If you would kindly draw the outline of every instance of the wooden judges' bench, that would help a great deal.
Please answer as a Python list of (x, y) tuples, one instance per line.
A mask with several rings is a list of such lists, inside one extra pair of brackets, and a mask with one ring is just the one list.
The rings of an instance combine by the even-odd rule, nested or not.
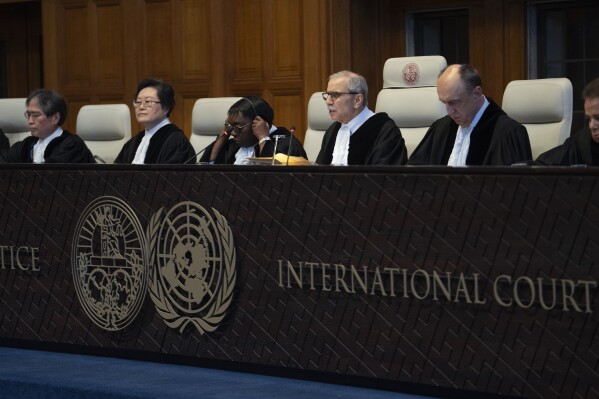
[(122, 166), (116, 165), (64, 166), (4, 165), (0, 171), (0, 344), (211, 366), (399, 390), (462, 397), (481, 393), (533, 397), (597, 397), (599, 393), (599, 286), (599, 168), (484, 168), (342, 167)]

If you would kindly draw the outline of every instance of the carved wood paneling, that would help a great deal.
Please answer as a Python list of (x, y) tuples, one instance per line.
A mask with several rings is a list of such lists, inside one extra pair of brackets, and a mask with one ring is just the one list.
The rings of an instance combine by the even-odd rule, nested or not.
[[(227, 20), (229, 27), (234, 34), (233, 41), (227, 43), (226, 47), (231, 50), (231, 54), (227, 54), (227, 62), (234, 62), (232, 81), (236, 83), (249, 79), (254, 80), (259, 80), (263, 78), (263, 68), (264, 64), (263, 53), (263, 45), (268, 45), (262, 42), (265, 18), (264, 20), (262, 9), (262, 2), (259, 0), (237, 0), (232, 2), (234, 11), (227, 13)], [(234, 54), (234, 59), (228, 58)], [(233, 16), (232, 20), (228, 19)]]
[(175, 59), (176, 50), (173, 45), (173, 35), (176, 30), (176, 25), (173, 19), (172, 5), (170, 1), (162, 1), (160, 2), (145, 2), (143, 14), (145, 18), (143, 22), (144, 26), (143, 32), (144, 36), (142, 42), (144, 46), (145, 62), (145, 76), (153, 76), (165, 78), (173, 76), (173, 63)]
[(90, 56), (93, 48), (90, 44), (90, 38), (88, 14), (88, 9), (78, 4), (63, 7), (61, 11), (65, 22), (63, 29), (65, 40), (61, 47), (64, 52), (63, 63), (63, 68), (62, 85), (67, 87), (83, 85), (89, 85), (91, 81)]
[(181, 45), (183, 72), (182, 79), (187, 81), (206, 80), (210, 79), (211, 55), (211, 27), (212, 23), (210, 9), (210, 0), (194, 1), (186, 0), (181, 2), (180, 11), (182, 22), (182, 41)]
[(297, 22), (302, 18), (301, 2), (296, 0), (275, 0), (273, 3), (272, 34), (267, 35), (272, 39), (273, 55), (274, 57), (272, 78), (284, 78), (289, 77), (300, 78), (301, 74), (301, 46), (303, 26)]
[(120, 5), (112, 3), (108, 5), (102, 4), (97, 6), (97, 26), (96, 34), (98, 46), (97, 51), (94, 55), (94, 61), (97, 61), (97, 80), (99, 85), (123, 85), (123, 80), (124, 58), (123, 39), (125, 36), (123, 32), (124, 26), (122, 11)]

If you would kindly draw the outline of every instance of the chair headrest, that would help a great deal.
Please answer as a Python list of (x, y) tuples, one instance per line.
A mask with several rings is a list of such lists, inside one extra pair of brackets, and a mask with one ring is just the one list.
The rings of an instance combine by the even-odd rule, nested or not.
[(203, 135), (214, 136), (222, 131), (227, 114), (228, 111), (231, 106), (243, 97), (215, 97), (213, 98), (200, 98), (195, 102), (192, 113), (192, 135)]
[(322, 92), (316, 92), (312, 94), (309, 100), (307, 113), (308, 117), (308, 128), (312, 130), (322, 131), (326, 131), (333, 122), (330, 117), (328, 112), (328, 108), (326, 103), (322, 97)]
[(0, 128), (6, 133), (16, 133), (29, 132), (30, 130), (27, 119), (25, 118), (24, 113), (26, 110), (26, 98), (10, 98), (6, 99), (0, 99)]
[(550, 78), (548, 79), (524, 80), (518, 80), (510, 82), (505, 89), (502, 106), (503, 110), (512, 118), (523, 124), (530, 123), (556, 123), (568, 118), (572, 113), (572, 83), (566, 78)]
[(120, 140), (126, 137), (131, 137), (131, 116), (129, 107), (124, 104), (96, 104), (92, 105), (84, 105), (78, 112), (76, 124), (76, 132), (82, 139), (90, 141), (107, 141)]
[(387, 59), (384, 66), (383, 75), (383, 88), (390, 88), (421, 87), (436, 86), (439, 73), (447, 66), (447, 62), (443, 56), (417, 56), (415, 57), (403, 57)]

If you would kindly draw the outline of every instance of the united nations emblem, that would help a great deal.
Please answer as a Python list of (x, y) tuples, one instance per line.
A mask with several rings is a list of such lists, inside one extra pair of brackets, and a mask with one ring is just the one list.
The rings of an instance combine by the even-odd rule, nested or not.
[(420, 73), (418, 65), (415, 63), (409, 63), (404, 66), (404, 67), (402, 71), (403, 77), (404, 82), (408, 85), (410, 86), (414, 86), (418, 81), (420, 77)]
[(122, 329), (129, 325), (139, 312), (144, 300), (148, 285), (149, 273), (145, 271), (148, 260), (144, 230), (131, 208), (123, 201), (114, 197), (102, 197), (89, 204), (80, 217), (75, 232), (75, 242), (72, 248), (72, 271), (78, 298), (85, 312), (95, 324), (106, 330), (115, 331)]
[(233, 234), (225, 218), (213, 208), (211, 213), (196, 203), (190, 202), (181, 202), (172, 208), (163, 216), (163, 209), (159, 210), (152, 218), (147, 233), (150, 250), (150, 259), (154, 265), (150, 288), (150, 295), (158, 312), (169, 327), (178, 329), (182, 332), (187, 325), (192, 325), (202, 334), (215, 330), (223, 319), (231, 302), (236, 277), (235, 266), (235, 252), (233, 244)]

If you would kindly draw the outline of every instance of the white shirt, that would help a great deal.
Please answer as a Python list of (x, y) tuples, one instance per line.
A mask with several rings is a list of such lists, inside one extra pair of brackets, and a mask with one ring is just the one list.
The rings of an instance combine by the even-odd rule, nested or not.
[(33, 163), (44, 163), (45, 161), (44, 154), (47, 147), (50, 142), (54, 139), (58, 137), (63, 133), (63, 129), (59, 126), (52, 134), (44, 139), (39, 139), (33, 147)]
[(165, 118), (163, 121), (158, 124), (148, 131), (146, 131), (142, 140), (138, 147), (132, 164), (144, 164), (147, 151), (150, 141), (155, 133), (161, 128), (166, 125), (171, 123), (170, 122), (169, 118)]
[(366, 107), (347, 124), (342, 124), (337, 134), (333, 154), (332, 165), (348, 165), (349, 145), (351, 135), (361, 127), (368, 119), (374, 115), (374, 113)]
[(479, 121), (489, 104), (489, 103), (485, 96), (483, 105), (477, 113), (469, 126), (464, 128), (461, 126), (458, 127), (456, 138), (452, 152), (448, 161), (448, 166), (466, 166), (466, 160), (468, 155), (470, 143), (470, 136), (474, 128)]
[[(248, 147), (240, 147), (235, 156), (235, 160), (234, 165), (246, 165), (250, 162), (246, 159), (255, 156), (255, 145)], [(269, 135), (276, 131), (277, 127), (273, 124), (269, 130)], [(265, 140), (270, 140), (270, 136), (266, 136)]]

